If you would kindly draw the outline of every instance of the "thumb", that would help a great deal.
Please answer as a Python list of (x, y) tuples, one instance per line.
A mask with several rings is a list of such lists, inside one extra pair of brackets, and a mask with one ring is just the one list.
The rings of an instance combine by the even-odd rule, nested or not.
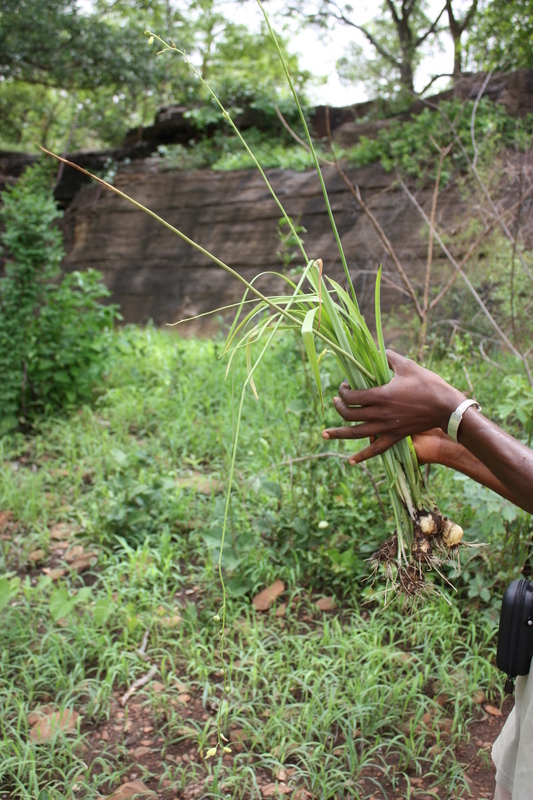
[(402, 367), (410, 360), (392, 350), (386, 349), (386, 354), (389, 365), (393, 370), (395, 374), (402, 374)]

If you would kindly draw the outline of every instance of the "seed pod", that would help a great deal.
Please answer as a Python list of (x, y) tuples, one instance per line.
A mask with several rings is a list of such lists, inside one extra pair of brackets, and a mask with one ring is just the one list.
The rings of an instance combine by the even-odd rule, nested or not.
[(448, 519), (446, 519), (443, 526), (442, 535), (443, 544), (450, 548), (459, 545), (463, 537), (464, 533), (462, 528)]

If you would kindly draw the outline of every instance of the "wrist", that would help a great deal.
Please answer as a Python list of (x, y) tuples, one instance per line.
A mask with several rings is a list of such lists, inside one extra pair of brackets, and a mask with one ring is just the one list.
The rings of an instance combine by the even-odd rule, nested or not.
[(458, 437), (459, 429), (463, 420), (464, 414), (470, 409), (482, 410), (480, 405), (475, 399), (466, 399), (461, 402), (458, 407), (454, 410), (450, 416), (447, 429), (447, 433), (451, 440), (458, 443)]
[(450, 386), (446, 387), (451, 391), (442, 392), (440, 397), (441, 407), (439, 426), (444, 433), (448, 436), (448, 428), (451, 416), (461, 404), (467, 399), (464, 394)]

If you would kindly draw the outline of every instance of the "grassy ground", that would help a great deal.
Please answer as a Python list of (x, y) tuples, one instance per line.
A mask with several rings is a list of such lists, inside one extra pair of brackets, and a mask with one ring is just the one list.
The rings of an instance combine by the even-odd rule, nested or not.
[[(223, 384), (218, 342), (185, 341), (150, 329), (117, 333), (117, 354), (106, 386), (93, 407), (40, 423), (33, 431), (4, 438), (0, 455), (0, 596), (2, 640), (0, 675), (0, 798), (93, 798), (109, 794), (127, 780), (141, 780), (161, 798), (290, 796), (296, 798), (490, 797), (474, 792), (465, 767), (466, 756), (488, 765), (488, 742), (471, 736), (472, 726), (498, 712), (502, 682), (493, 665), (498, 604), (489, 597), (515, 570), (528, 522), (508, 505), (441, 471), (431, 477), (440, 508), (495, 545), (489, 552), (476, 550), (450, 606), (442, 596), (431, 599), (412, 616), (396, 604), (383, 611), (378, 588), (365, 583), (368, 555), (392, 528), (378, 466), (354, 470), (339, 457), (324, 457), (320, 414), (296, 342), (283, 339), (267, 357), (258, 381), (261, 398), (246, 404), (228, 543), (223, 556), (230, 594), (226, 635), (231, 691), (223, 697), (217, 612), (221, 594), (214, 564), (219, 552), (223, 495), (231, 451), (233, 378)], [(249, 600), (275, 580), (283, 580), (285, 590), (267, 612), (257, 612)], [(231, 751), (205, 762), (206, 751), (214, 743), (219, 710)], [(484, 367), (472, 377), (496, 395), (499, 378)], [(134, 681), (150, 673), (150, 679), (122, 706), (121, 699)], [(333, 443), (327, 452), (346, 453), (343, 443)], [(490, 526), (477, 510), (493, 509)], [(451, 376), (462, 389), (462, 366)], [(330, 610), (322, 611), (315, 603), (325, 597)], [(331, 393), (341, 377), (331, 371)]]

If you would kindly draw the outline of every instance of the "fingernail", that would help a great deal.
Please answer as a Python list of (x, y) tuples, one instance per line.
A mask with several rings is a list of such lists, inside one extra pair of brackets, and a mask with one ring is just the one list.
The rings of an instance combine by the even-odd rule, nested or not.
[(325, 439), (329, 440), (330, 438), (329, 433), (328, 435), (327, 431), (323, 431), (322, 433), (322, 437)]

